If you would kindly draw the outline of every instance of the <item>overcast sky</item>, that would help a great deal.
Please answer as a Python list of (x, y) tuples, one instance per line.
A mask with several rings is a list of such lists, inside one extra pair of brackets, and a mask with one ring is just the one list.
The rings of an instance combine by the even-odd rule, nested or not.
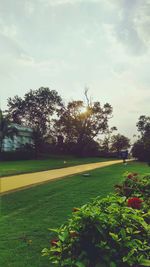
[(7, 97), (17, 95), (22, 96), (30, 89), (36, 89), (42, 86), (49, 87), (58, 91), (64, 99), (79, 99), (83, 98), (84, 87), (88, 86), (90, 89), (89, 93), (94, 100), (98, 100), (103, 104), (107, 102), (113, 106), (114, 110), (114, 117), (111, 124), (117, 126), (120, 132), (130, 137), (137, 131), (135, 126), (139, 116), (143, 114), (150, 115), (150, 0), (0, 0), (0, 79), (1, 83), (0, 90), (1, 108), (6, 109)]

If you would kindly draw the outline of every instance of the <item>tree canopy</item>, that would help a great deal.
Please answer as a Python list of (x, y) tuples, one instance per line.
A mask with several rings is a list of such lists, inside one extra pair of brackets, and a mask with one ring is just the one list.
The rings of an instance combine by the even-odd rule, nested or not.
[(51, 120), (52, 115), (62, 106), (62, 100), (61, 98), (55, 90), (51, 90), (47, 88), (42, 87), (36, 90), (31, 90), (27, 93), (25, 94), (23, 98), (17, 96), (8, 99), (8, 108), (7, 113), (10, 120), (14, 122), (19, 124), (23, 124), (37, 130), (43, 135), (45, 135), (50, 126)]
[(37, 146), (41, 145), (40, 144), (44, 139), (46, 137), (53, 134), (53, 115), (57, 113), (62, 106), (62, 100), (61, 98), (55, 90), (51, 90), (48, 88), (42, 87), (36, 90), (30, 90), (29, 92), (25, 94), (23, 98), (17, 96), (8, 99), (8, 108), (6, 112), (10, 120), (13, 122), (27, 126), (32, 128), (33, 130), (33, 137)]
[(103, 106), (97, 101), (98, 102), (88, 103), (90, 102), (85, 103), (84, 101), (79, 100), (77, 101), (72, 101), (67, 104), (67, 105), (62, 107), (59, 114), (60, 115), (58, 119), (57, 118), (55, 126), (56, 128), (58, 133), (63, 136), (65, 143), (69, 143), (71, 142), (77, 145), (79, 149), (80, 150), (81, 150), (92, 140), (100, 134), (102, 134), (106, 132), (109, 126), (108, 127), (108, 122), (109, 120), (112, 116), (112, 109), (111, 105), (107, 103)]
[(148, 136), (150, 136), (150, 117), (148, 116), (143, 115), (139, 117), (139, 120), (137, 124), (137, 128), (140, 133), (142, 138), (144, 138)]
[(134, 143), (132, 150), (133, 156), (138, 158), (140, 160), (146, 161), (150, 163), (150, 117), (148, 116), (143, 115), (141, 116), (140, 116), (138, 121), (137, 124), (137, 128), (140, 134), (140, 136), (138, 140)]
[(121, 151), (122, 150), (126, 149), (130, 147), (130, 142), (129, 138), (126, 137), (126, 136), (119, 134), (115, 134), (117, 135), (113, 135), (111, 139), (111, 149), (119, 154)]
[(48, 88), (42, 87), (36, 90), (31, 90), (22, 97), (17, 96), (8, 99), (8, 108), (6, 113), (11, 122), (13, 122), (33, 128), (33, 135), (35, 146), (38, 149), (45, 140), (54, 140), (55, 138), (57, 148), (60, 147), (60, 151), (70, 151), (69, 148), (71, 148), (79, 154), (91, 151), (94, 153), (99, 150), (99, 144), (95, 141), (100, 134), (105, 134), (109, 135), (109, 141), (110, 139), (110, 135), (115, 128), (109, 128), (109, 121), (112, 117), (113, 109), (109, 103), (102, 104), (98, 101), (91, 101), (88, 97), (88, 90), (85, 90), (85, 101), (80, 100), (70, 101), (65, 104), (63, 103), (62, 99), (55, 90), (51, 90)]

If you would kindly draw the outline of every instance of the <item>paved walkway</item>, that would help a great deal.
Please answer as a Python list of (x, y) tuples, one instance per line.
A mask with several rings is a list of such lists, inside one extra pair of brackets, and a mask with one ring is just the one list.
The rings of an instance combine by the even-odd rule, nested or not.
[(97, 163), (93, 163), (75, 166), (58, 169), (51, 170), (33, 173), (31, 173), (16, 175), (5, 177), (1, 177), (0, 180), (0, 193), (3, 194), (8, 193), (12, 191), (19, 190), (35, 185), (39, 184), (52, 180), (68, 176), (75, 174), (86, 172), (94, 169), (103, 167), (119, 163), (122, 163), (122, 160), (115, 160), (113, 161), (101, 162)]

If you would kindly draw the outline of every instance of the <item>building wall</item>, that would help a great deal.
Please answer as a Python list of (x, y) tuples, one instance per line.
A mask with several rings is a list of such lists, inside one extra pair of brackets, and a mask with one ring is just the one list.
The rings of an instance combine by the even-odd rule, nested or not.
[(7, 151), (14, 151), (22, 146), (26, 144), (33, 144), (32, 133), (32, 129), (23, 127), (21, 126), (16, 126), (17, 130), (18, 130), (17, 135), (14, 135), (14, 137), (12, 139), (7, 137), (5, 137), (3, 141), (3, 145), (2, 150), (6, 152)]

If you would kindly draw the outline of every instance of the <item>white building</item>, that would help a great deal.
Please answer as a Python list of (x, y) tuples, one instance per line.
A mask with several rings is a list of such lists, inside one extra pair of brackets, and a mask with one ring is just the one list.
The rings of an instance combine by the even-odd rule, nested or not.
[(12, 139), (7, 137), (5, 137), (3, 141), (2, 150), (6, 152), (7, 151), (15, 151), (15, 150), (20, 148), (24, 145), (29, 144), (33, 144), (33, 140), (32, 136), (33, 130), (31, 128), (22, 126), (17, 124), (13, 124), (13, 128), (14, 126), (17, 130), (17, 134), (14, 134), (13, 138)]

